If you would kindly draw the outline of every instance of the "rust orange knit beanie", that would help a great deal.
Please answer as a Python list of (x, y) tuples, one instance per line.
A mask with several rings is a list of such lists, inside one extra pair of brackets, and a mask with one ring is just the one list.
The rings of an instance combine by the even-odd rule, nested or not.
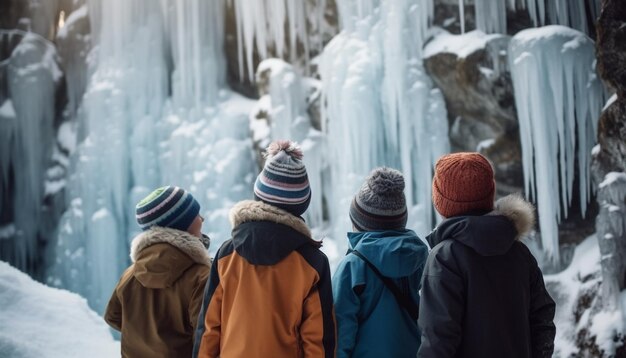
[(444, 155), (436, 162), (432, 188), (432, 195), (434, 207), (442, 216), (447, 218), (474, 212), (489, 211), (493, 209), (495, 189), (494, 173), (490, 163), (485, 157), (478, 153), (469, 152)]

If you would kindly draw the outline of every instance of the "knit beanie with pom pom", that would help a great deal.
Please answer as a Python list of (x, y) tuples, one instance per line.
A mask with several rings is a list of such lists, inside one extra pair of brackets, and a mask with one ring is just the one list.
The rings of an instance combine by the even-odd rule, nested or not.
[(355, 228), (359, 231), (369, 231), (400, 230), (405, 229), (407, 221), (407, 210), (406, 201), (404, 193), (405, 184), (403, 176), (399, 171), (393, 169), (382, 167), (372, 171), (352, 201), (349, 214)]
[(305, 166), (302, 161), (303, 155), (301, 150), (297, 143), (284, 140), (280, 140), (271, 143), (268, 147), (265, 155), (266, 161), (263, 170), (257, 177), (254, 188), (254, 196), (256, 200), (259, 200), (287, 211), (296, 216), (300, 216), (305, 212), (309, 205), (311, 197), (311, 193), (307, 174)]

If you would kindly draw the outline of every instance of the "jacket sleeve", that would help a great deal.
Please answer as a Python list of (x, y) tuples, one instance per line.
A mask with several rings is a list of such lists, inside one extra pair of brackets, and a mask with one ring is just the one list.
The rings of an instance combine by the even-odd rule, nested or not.
[(538, 266), (536, 260), (531, 256), (533, 268), (531, 276), (531, 282), (530, 323), (531, 333), (532, 355), (534, 357), (548, 358), (552, 356), (554, 349), (554, 341), (556, 332), (556, 328), (553, 321), (555, 316), (555, 311), (556, 307), (555, 303), (547, 291), (544, 284), (542, 272)]
[(115, 289), (111, 296), (105, 311), (104, 318), (108, 325), (118, 331), (121, 331), (122, 325), (122, 306), (120, 301), (117, 295), (117, 289)]
[(132, 266), (125, 270), (115, 288), (112, 294), (105, 311), (104, 318), (107, 323), (113, 328), (118, 331), (121, 331), (122, 327), (122, 318), (123, 308), (120, 300), (118, 296), (118, 290), (132, 275)]
[(190, 322), (195, 333), (200, 311), (202, 304), (203, 296), (210, 272), (210, 268), (206, 266), (202, 265), (202, 267), (198, 273), (194, 280), (195, 285), (194, 286), (191, 297), (188, 309), (189, 317)]
[(314, 265), (319, 277), (319, 281), (314, 285), (305, 299), (303, 306), (302, 321), (300, 328), (300, 337), (302, 341), (302, 349), (305, 357), (335, 357), (336, 331), (333, 308), (332, 283), (331, 285), (330, 269), (327, 257), (320, 253)]
[(354, 273), (350, 264), (350, 260), (347, 256), (339, 265), (332, 279), (334, 304), (337, 323), (337, 333), (338, 337), (337, 346), (337, 358), (346, 358), (351, 357), (356, 343), (356, 338), (358, 330), (358, 315), (360, 308), (360, 300), (356, 292), (353, 284), (354, 278)]
[(439, 247), (433, 250), (428, 258), (423, 272), (418, 323), (422, 331), (421, 342), (417, 357), (434, 357), (439, 358), (454, 357), (461, 342), (462, 336), (462, 329), (461, 320), (464, 314), (464, 308), (463, 299), (465, 295), (464, 283), (457, 265), (449, 251), (445, 253)]
[(221, 311), (223, 291), (218, 272), (218, 264), (219, 250), (212, 264), (209, 277), (204, 290), (204, 295), (200, 312), (197, 318), (197, 324), (195, 332), (194, 342), (193, 357), (209, 358), (210, 357), (219, 357), (220, 351), (221, 329)]

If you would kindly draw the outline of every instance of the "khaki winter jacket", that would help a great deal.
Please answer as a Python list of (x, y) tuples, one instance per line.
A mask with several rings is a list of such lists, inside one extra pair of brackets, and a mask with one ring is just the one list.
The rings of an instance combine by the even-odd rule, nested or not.
[(196, 325), (204, 288), (210, 269), (210, 261), (207, 251), (199, 239), (185, 232), (167, 228), (155, 227), (139, 235), (133, 240), (131, 248), (131, 258), (134, 263), (124, 272), (108, 304), (104, 318), (109, 325), (122, 333), (121, 349), (122, 357), (190, 357), (193, 349), (193, 335)]
[(195, 342), (194, 357), (205, 358), (319, 357), (334, 357), (336, 338), (329, 264), (325, 255), (318, 249), (319, 245), (311, 239), (311, 234), (303, 220), (277, 208), (259, 201), (242, 201), (230, 211), (230, 219), (233, 226), (232, 239), (225, 242), (216, 255), (206, 289)]

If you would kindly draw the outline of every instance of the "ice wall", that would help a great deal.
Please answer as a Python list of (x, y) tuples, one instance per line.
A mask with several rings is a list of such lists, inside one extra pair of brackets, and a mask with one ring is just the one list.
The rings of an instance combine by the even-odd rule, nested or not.
[(330, 215), (335, 227), (333, 234), (341, 244), (345, 245), (343, 237), (351, 228), (347, 214), (350, 202), (366, 175), (375, 167), (385, 165), (399, 169), (405, 174), (410, 226), (423, 235), (431, 229), (435, 219), (431, 205), (431, 191), (432, 167), (435, 160), (449, 150), (447, 121), (444, 101), (439, 89), (434, 89), (422, 66), (421, 51), (429, 17), (432, 13), (432, 1), (344, 1), (338, 3), (342, 31), (325, 48), (320, 63), (324, 107), (322, 121), (324, 131), (328, 137), (328, 157), (333, 159), (331, 165), (331, 183), (328, 194)]
[(53, 145), (55, 112), (55, 91), (62, 77), (55, 48), (49, 41), (34, 33), (28, 33), (17, 30), (0, 30), (0, 41), (8, 45), (18, 43), (9, 56), (0, 62), (0, 84), (4, 86), (0, 100), (0, 197), (0, 217), (4, 219), (8, 217), (10, 221), (0, 226), (0, 259), (9, 261), (22, 270), (33, 270), (37, 264), (36, 256), (42, 211), (42, 205), (45, 193), (44, 183)]
[(213, 253), (230, 232), (227, 216), (228, 209), (234, 202), (252, 196), (254, 161), (247, 125), (251, 103), (224, 88), (225, 65), (222, 53), (223, 27), (222, 3), (194, 0), (183, 1), (121, 0), (91, 0), (88, 4), (94, 47), (90, 56), (94, 58), (93, 70), (77, 116), (78, 126), (84, 126), (85, 135), (72, 155), (70, 180), (67, 190), (68, 209), (61, 219), (57, 241), (50, 251), (51, 264), (47, 274), (47, 283), (81, 293), (97, 311), (102, 312), (123, 269), (129, 264), (128, 253), (129, 242), (139, 229), (134, 220), (134, 205), (157, 186), (178, 185), (190, 191), (200, 201), (202, 213), (207, 219), (204, 227), (214, 239)]
[(575, 165), (578, 169), (580, 211), (584, 215), (590, 196), (590, 178), (589, 167), (591, 150), (594, 144), (597, 122), (604, 99), (604, 90), (595, 73), (595, 52), (593, 43), (584, 33), (562, 26), (553, 25), (540, 28), (523, 30), (513, 37), (509, 46), (509, 57), (520, 129), (526, 194), (537, 201), (543, 248), (553, 263), (559, 263), (558, 229), (557, 224), (567, 216), (574, 188)]
[[(52, 249), (54, 261), (48, 272), (47, 283), (69, 289), (84, 296), (97, 311), (102, 312), (117, 280), (128, 260), (128, 232), (132, 217), (130, 192), (132, 187), (153, 185), (157, 178), (156, 162), (147, 155), (142, 156), (144, 150), (151, 153), (156, 151), (157, 142), (153, 140), (138, 144), (132, 142), (143, 122), (160, 117), (162, 104), (167, 96), (168, 85), (163, 24), (159, 3), (147, 0), (121, 0), (105, 1), (93, 0), (88, 3), (91, 23), (100, 25), (98, 38), (94, 38), (95, 71), (89, 80), (78, 119), (85, 128), (86, 137), (78, 146), (72, 158), (70, 179), (66, 193), (70, 209), (62, 216), (59, 226), (58, 241)], [(142, 160), (144, 177), (136, 177), (130, 169)]]

